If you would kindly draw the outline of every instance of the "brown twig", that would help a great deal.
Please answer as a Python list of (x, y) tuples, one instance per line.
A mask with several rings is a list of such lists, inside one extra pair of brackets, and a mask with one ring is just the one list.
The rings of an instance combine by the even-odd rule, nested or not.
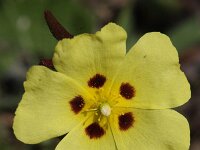
[[(44, 15), (45, 19), (50, 31), (54, 37), (58, 40), (62, 40), (64, 38), (73, 38), (73, 35), (70, 34), (58, 21), (52, 13), (48, 10), (46, 10), (45, 12), (44, 10)], [(45, 66), (53, 70), (55, 70), (52, 60), (53, 59), (40, 59), (39, 65)]]
[(49, 10), (45, 10), (47, 11), (44, 11), (44, 16), (48, 26), (50, 30), (50, 31), (57, 40), (62, 40), (64, 38), (71, 38), (74, 36), (70, 34), (58, 21), (54, 16)]
[(55, 70), (52, 60), (53, 59), (40, 59), (39, 65), (41, 65), (49, 68), (53, 70)]

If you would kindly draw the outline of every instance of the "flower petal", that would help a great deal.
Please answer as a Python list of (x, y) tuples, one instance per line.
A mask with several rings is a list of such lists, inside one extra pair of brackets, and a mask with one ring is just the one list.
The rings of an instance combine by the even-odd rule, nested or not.
[[(56, 150), (67, 150), (65, 149), (74, 150), (116, 150), (116, 146), (110, 129), (108, 126), (106, 130), (104, 130), (105, 133), (101, 135), (102, 136), (96, 138), (92, 138), (88, 135), (87, 134), (86, 129), (89, 126), (94, 123), (93, 117), (91, 117), (84, 123), (80, 123), (79, 126), (78, 126), (68, 133), (66, 137), (60, 142), (56, 148)], [(94, 128), (90, 130), (93, 135), (95, 135), (95, 127), (92, 127)], [(98, 134), (98, 129), (97, 132)]]
[[(190, 135), (189, 126), (187, 120), (180, 114), (173, 110), (168, 109), (162, 110), (155, 110), (129, 109), (124, 109), (114, 109), (114, 115), (112, 115), (110, 119), (111, 125), (118, 150), (130, 149), (132, 147), (137, 150), (156, 150), (154, 149), (163, 150), (188, 150), (190, 143)], [(133, 115), (134, 121), (132, 127), (126, 130), (121, 130), (119, 124), (119, 115), (123, 113), (130, 113), (130, 111)]]
[[(31, 144), (38, 143), (45, 140), (58, 136), (62, 135), (68, 132), (81, 121), (86, 117), (80, 112), (77, 114), (76, 104), (80, 104), (81, 100), (72, 105), (76, 111), (73, 110), (70, 103), (71, 100), (78, 96), (82, 96), (83, 100), (90, 99), (90, 95), (81, 88), (75, 81), (68, 77), (60, 73), (52, 71), (46, 67), (40, 66), (33, 66), (27, 74), (27, 80), (24, 84), (25, 89), (25, 93), (16, 111), (16, 115), (14, 119), (14, 123), (13, 127), (16, 137), (23, 142)], [(85, 101), (83, 109), (87, 108), (89, 101)]]
[[(175, 48), (172, 44), (170, 40), (166, 35), (156, 32), (146, 34), (134, 45), (128, 53), (124, 61), (121, 66), (120, 71), (115, 81), (115, 85), (114, 86), (118, 93), (120, 90), (120, 86), (125, 83), (131, 86), (133, 90), (131, 94), (131, 88), (124, 88), (125, 90), (121, 95), (125, 98), (120, 101), (119, 106), (124, 106), (129, 107), (149, 109), (158, 109), (171, 108), (179, 106), (183, 104), (189, 100), (191, 94), (190, 91), (190, 86), (186, 78), (184, 73), (180, 70), (180, 66), (177, 52)], [(127, 101), (126, 97), (130, 98)]]
[(117, 25), (113, 23), (110, 23), (104, 27), (100, 31), (95, 34), (84, 34), (76, 36), (72, 39), (64, 39), (57, 44), (53, 60), (54, 65), (56, 69), (60, 72), (64, 73), (68, 76), (72, 77), (85, 87), (88, 87), (88, 80), (98, 74), (105, 76), (106, 80), (105, 84), (107, 84), (112, 78), (116, 68), (125, 56), (126, 52), (126, 32), (122, 28)]

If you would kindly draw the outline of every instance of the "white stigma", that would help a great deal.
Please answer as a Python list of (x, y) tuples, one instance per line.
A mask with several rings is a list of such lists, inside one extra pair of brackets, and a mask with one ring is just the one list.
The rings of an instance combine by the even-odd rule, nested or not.
[(105, 103), (101, 105), (100, 109), (101, 113), (105, 116), (109, 116), (111, 113), (111, 107), (106, 103)]

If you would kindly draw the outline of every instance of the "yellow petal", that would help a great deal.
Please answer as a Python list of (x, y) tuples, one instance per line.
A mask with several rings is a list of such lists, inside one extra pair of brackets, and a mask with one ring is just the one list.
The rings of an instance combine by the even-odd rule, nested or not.
[(132, 99), (128, 100), (124, 99), (120, 100), (119, 106), (133, 107), (137, 108), (154, 109), (158, 109), (171, 108), (179, 106), (183, 104), (189, 100), (191, 94), (190, 91), (190, 86), (188, 82), (184, 73), (180, 70), (180, 66), (177, 52), (175, 48), (172, 44), (170, 40), (166, 35), (156, 32), (146, 34), (133, 46), (126, 56), (125, 60), (122, 64), (114, 86), (116, 92), (119, 92), (120, 87), (122, 83), (128, 83), (134, 87), (134, 95)]
[(90, 117), (87, 121), (83, 123), (83, 122), (78, 125), (80, 126), (78, 126), (68, 133), (66, 137), (60, 142), (56, 148), (56, 150), (68, 150), (66, 149), (73, 150), (116, 150), (116, 146), (114, 141), (113, 136), (109, 127), (109, 125), (105, 131), (105, 134), (98, 138), (90, 138), (87, 134), (85, 130), (85, 129), (94, 122), (93, 117)]
[[(124, 150), (132, 148), (136, 150), (188, 150), (190, 143), (190, 135), (189, 126), (187, 120), (180, 114), (174, 111), (169, 109), (161, 110), (155, 110), (129, 109), (124, 109), (114, 109), (113, 112), (114, 114), (110, 117), (111, 126), (116, 143), (119, 150)], [(134, 120), (132, 127), (131, 127), (126, 130), (120, 130), (118, 116), (123, 113), (124, 114), (128, 112), (131, 112), (133, 116)]]
[(109, 83), (115, 73), (116, 68), (124, 57), (126, 53), (126, 32), (120, 27), (113, 23), (110, 23), (104, 27), (100, 31), (95, 34), (83, 34), (76, 36), (72, 39), (64, 39), (57, 44), (54, 55), (53, 60), (54, 65), (57, 70), (73, 78), (85, 87), (88, 87), (88, 83), (89, 79), (98, 74), (104, 75), (106, 77), (106, 81), (105, 86)]
[[(80, 95), (85, 99), (89, 99), (89, 95), (76, 83), (70, 78), (60, 73), (52, 71), (47, 68), (40, 66), (34, 66), (28, 71), (27, 76), (27, 80), (24, 84), (25, 89), (25, 93), (16, 111), (16, 115), (14, 119), (14, 123), (13, 127), (16, 137), (23, 142), (31, 144), (38, 143), (45, 140), (64, 134), (68, 132), (81, 121), (85, 118), (82, 112), (77, 113), (79, 114), (73, 113), (70, 102), (75, 96)], [(83, 108), (83, 109), (87, 107), (88, 101)]]

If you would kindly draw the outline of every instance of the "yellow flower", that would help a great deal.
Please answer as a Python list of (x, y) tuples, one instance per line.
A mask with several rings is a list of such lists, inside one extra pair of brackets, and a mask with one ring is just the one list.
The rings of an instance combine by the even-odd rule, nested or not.
[(147, 33), (126, 53), (126, 32), (120, 27), (114, 23), (110, 23), (95, 34), (82, 34), (70, 39), (64, 39), (58, 42), (53, 59), (53, 63), (57, 71), (53, 71), (43, 66), (34, 66), (27, 72), (27, 80), (24, 84), (25, 92), (21, 101), (17, 109), (13, 127), (16, 137), (24, 143), (33, 144), (37, 143), (68, 133), (55, 149), (57, 150), (126, 150), (185, 150), (189, 149), (190, 136), (188, 122), (184, 117), (175, 111), (169, 108), (177, 107), (187, 102), (190, 97), (190, 86), (184, 74), (180, 69), (179, 61), (177, 51), (167, 36), (158, 32)]

